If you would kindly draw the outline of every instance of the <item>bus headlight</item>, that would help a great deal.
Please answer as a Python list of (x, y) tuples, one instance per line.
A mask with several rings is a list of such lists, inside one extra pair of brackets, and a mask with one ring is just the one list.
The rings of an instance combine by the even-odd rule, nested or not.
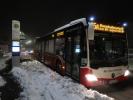
[(130, 75), (130, 71), (128, 70), (126, 70), (124, 74), (124, 76), (129, 76)]
[(86, 74), (85, 76), (88, 81), (98, 81), (97, 77), (95, 75), (91, 74)]

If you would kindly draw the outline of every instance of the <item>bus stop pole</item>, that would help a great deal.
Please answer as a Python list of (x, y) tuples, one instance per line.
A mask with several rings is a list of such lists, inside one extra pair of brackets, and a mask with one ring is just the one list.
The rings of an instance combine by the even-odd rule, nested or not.
[(12, 67), (17, 66), (21, 65), (20, 64), (20, 21), (14, 20), (12, 20)]

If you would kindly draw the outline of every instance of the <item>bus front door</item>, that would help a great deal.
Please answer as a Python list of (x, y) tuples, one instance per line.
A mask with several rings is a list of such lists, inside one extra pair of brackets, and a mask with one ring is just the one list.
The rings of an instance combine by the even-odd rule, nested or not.
[(66, 73), (72, 77), (73, 78), (77, 80), (78, 82), (79, 80), (79, 71), (81, 63), (81, 56), (80, 51), (81, 53), (80, 46), (80, 35), (76, 34), (74, 35), (68, 34), (70, 35), (66, 36), (66, 54), (65, 58), (66, 62)]

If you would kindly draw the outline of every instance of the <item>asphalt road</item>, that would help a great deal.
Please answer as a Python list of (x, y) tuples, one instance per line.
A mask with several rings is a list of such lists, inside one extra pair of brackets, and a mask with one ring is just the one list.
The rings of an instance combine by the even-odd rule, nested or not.
[(101, 93), (106, 94), (111, 97), (112, 97), (116, 100), (133, 100), (133, 74), (132, 74), (127, 81), (116, 84), (106, 86), (94, 88), (97, 90)]

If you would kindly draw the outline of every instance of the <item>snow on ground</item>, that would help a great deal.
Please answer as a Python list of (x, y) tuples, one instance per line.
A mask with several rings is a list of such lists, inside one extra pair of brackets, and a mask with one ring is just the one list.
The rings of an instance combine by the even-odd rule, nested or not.
[(4, 69), (6, 66), (5, 61), (9, 59), (10, 57), (11, 59), (11, 53), (6, 53), (6, 55), (5, 53), (1, 59), (0, 57), (0, 70)]
[(11, 58), (12, 57), (12, 53), (10, 52), (8, 53), (4, 53), (3, 57), (6, 57)]
[[(0, 70), (4, 68), (5, 68), (6, 64), (5, 66), (5, 60), (1, 59), (0, 60)], [(6, 83), (6, 82), (0, 75), (0, 87), (4, 86)], [(1, 91), (0, 94), (1, 96)], [(1, 97), (0, 99), (1, 100)]]
[(0, 87), (4, 86), (6, 83), (4, 79), (0, 76)]
[[(4, 86), (6, 83), (4, 79), (0, 76), (0, 87)], [(0, 93), (0, 98), (1, 96), (1, 91)], [(1, 97), (0, 99), (1, 100)]]
[(89, 89), (91, 90), (89, 90), (82, 85), (81, 85), (77, 83), (73, 82), (73, 80), (65, 76), (66, 77), (61, 76), (55, 72), (45, 66), (37, 61), (34, 61), (30, 62), (25, 62), (21, 64), (22, 65), (18, 67), (14, 67), (12, 71), (13, 74), (17, 79), (20, 83), (23, 88), (23, 92), (21, 92), (19, 100), (114, 100), (114, 99), (109, 97), (106, 95), (100, 94), (99, 92)]
[[(0, 62), (0, 70), (4, 68), (5, 68), (6, 64), (5, 63), (5, 59), (2, 59), (1, 57)], [(0, 87), (4, 85), (6, 83), (2, 77), (0, 75)]]
[(0, 59), (0, 70), (4, 69), (6, 65), (5, 63), (5, 59)]

